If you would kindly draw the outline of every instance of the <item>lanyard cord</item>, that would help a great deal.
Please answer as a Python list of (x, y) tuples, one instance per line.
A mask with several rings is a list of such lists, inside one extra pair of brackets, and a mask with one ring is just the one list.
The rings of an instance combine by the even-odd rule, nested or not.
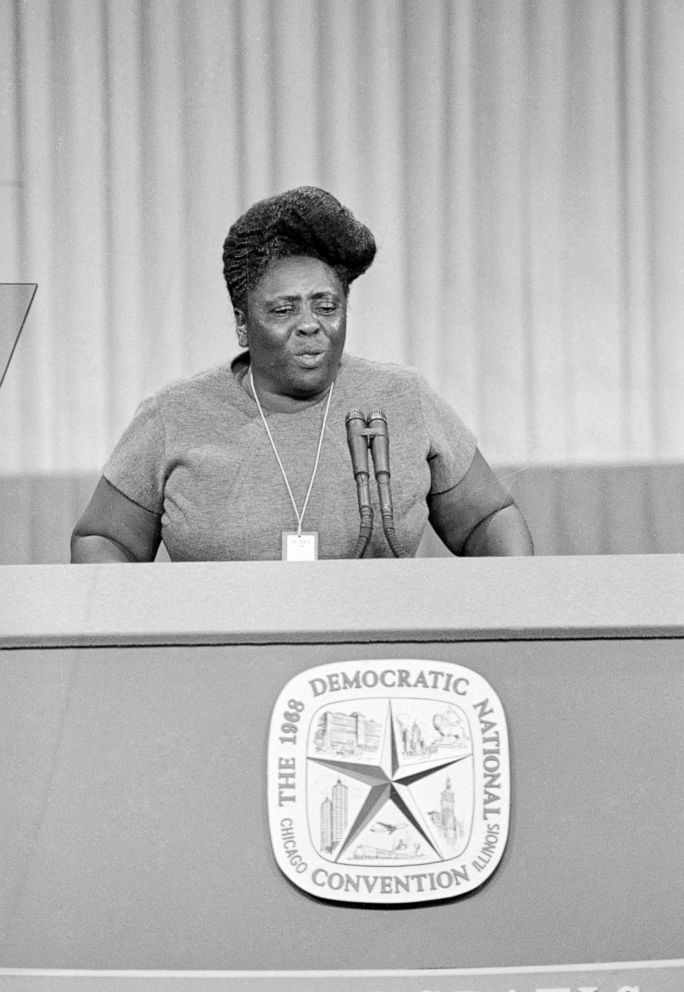
[(335, 381), (331, 383), (326, 404), (313, 470), (301, 514), (299, 513), (287, 475), (266, 420), (255, 388), (251, 366), (249, 372), (250, 384), (259, 412), (285, 483), (297, 520), (297, 536), (301, 537), (303, 520), (307, 508), (319, 462), (323, 439)]

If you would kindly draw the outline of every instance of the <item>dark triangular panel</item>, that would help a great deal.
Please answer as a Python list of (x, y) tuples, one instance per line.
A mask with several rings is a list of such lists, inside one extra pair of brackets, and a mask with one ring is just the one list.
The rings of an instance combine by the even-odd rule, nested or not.
[(0, 283), (0, 386), (2, 386), (9, 364), (18, 342), (37, 289), (37, 283)]

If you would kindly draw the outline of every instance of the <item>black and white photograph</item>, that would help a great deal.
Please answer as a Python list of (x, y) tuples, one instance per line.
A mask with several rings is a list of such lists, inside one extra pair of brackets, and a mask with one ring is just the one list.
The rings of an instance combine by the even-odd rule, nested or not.
[(134, 992), (151, 987), (186, 992), (680, 992), (684, 985), (684, 775), (684, 0), (0, 0), (0, 865), (0, 992)]

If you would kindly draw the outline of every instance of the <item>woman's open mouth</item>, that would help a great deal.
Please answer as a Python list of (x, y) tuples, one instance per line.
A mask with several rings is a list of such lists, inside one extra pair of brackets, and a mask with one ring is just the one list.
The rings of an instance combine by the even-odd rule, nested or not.
[(323, 362), (325, 353), (323, 352), (304, 352), (296, 355), (296, 359), (298, 363), (306, 368), (316, 368)]

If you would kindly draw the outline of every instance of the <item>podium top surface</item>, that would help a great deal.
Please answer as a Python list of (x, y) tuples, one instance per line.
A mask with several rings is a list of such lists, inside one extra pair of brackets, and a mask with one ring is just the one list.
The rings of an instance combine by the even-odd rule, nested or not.
[(389, 560), (294, 562), (9, 566), (0, 569), (0, 648), (107, 644), (200, 644), (319, 643), (385, 641), (434, 641), (600, 637), (684, 637), (684, 555), (630, 556)]

